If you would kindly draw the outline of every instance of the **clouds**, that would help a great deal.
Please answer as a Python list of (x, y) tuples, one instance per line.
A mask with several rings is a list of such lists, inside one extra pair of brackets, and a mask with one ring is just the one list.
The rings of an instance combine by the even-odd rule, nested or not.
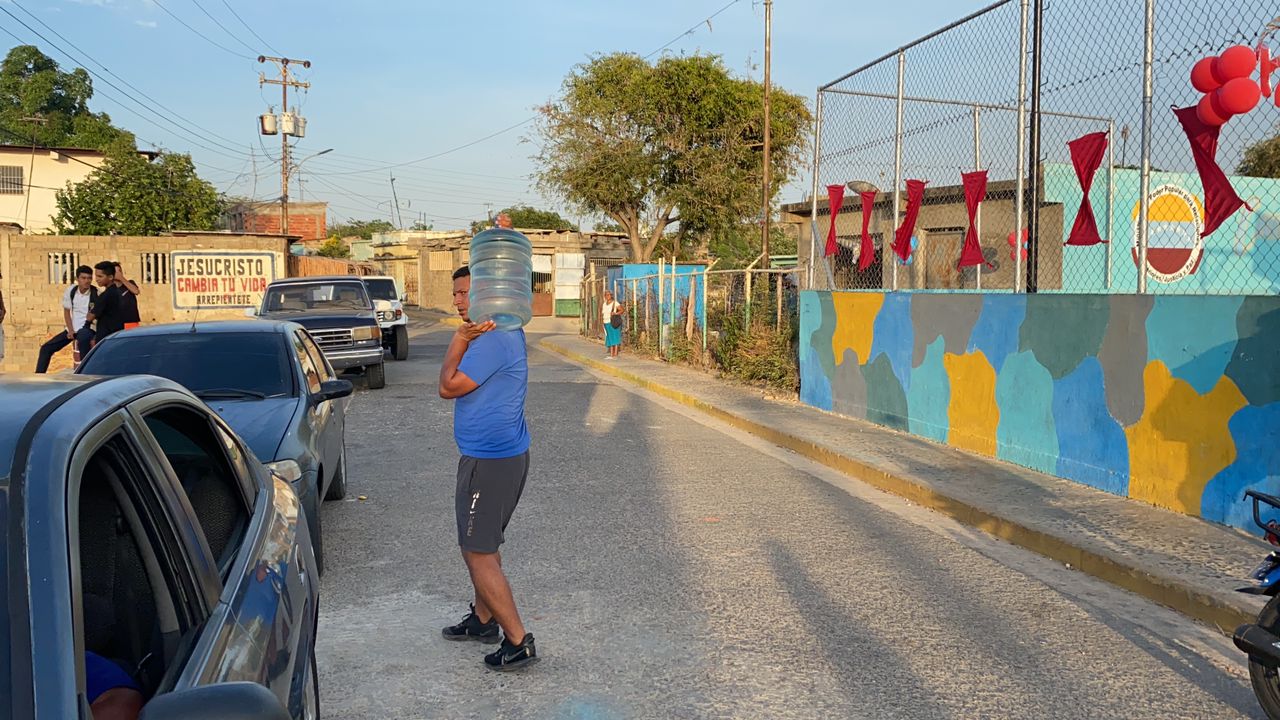
[(155, 21), (149, 20), (135, 20), (134, 23), (136, 25), (143, 28), (152, 29), (156, 28), (159, 24)]

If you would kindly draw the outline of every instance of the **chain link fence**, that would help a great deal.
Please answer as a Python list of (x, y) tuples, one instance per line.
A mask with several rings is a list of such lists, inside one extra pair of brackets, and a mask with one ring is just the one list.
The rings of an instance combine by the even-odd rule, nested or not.
[[(1172, 109), (1197, 105), (1205, 95), (1191, 85), (1191, 70), (1197, 62), (1240, 44), (1256, 51), (1273, 41), (1273, 6), (1248, 0), (1150, 0), (1149, 7), (1135, 0), (1004, 0), (856, 69), (818, 90), (810, 247), (802, 248), (809, 286), (832, 289), (1234, 294), (1274, 294), (1280, 286), (1280, 114), (1274, 95), (1222, 125), (1215, 158), (1235, 191), (1247, 204), (1202, 238), (1211, 215), (1189, 138)], [(914, 232), (898, 248), (910, 253), (905, 261), (894, 253), (895, 231), (911, 206), (908, 189), (911, 180), (924, 181)], [(836, 252), (825, 258), (824, 240), (831, 227), (828, 186), (845, 191), (835, 219)], [(1097, 233), (1078, 223), (1086, 188)], [(985, 170), (985, 192), (976, 175), (966, 203), (965, 175)], [(977, 249), (964, 246), (971, 226), (976, 231)], [(1250, 81), (1259, 86), (1263, 73), (1255, 68)]]
[(624, 276), (621, 271), (583, 279), (581, 329), (586, 337), (603, 339), (608, 318), (604, 316), (605, 293), (610, 291), (623, 308), (622, 344), (628, 352), (718, 371), (745, 381), (765, 385), (781, 391), (794, 392), (798, 385), (796, 342), (798, 317), (798, 269), (715, 270), (713, 265), (671, 265), (660, 262), (657, 272)]

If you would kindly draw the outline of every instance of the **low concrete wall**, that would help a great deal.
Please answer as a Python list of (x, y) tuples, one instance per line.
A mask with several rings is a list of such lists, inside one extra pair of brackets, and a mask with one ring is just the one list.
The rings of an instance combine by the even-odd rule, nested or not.
[(802, 401), (814, 406), (867, 420), (1177, 511), (1251, 530), (1250, 506), (1240, 499), (1246, 487), (1280, 492), (1280, 298), (1267, 296), (1168, 296), (881, 293), (805, 292), (801, 296), (799, 353)]

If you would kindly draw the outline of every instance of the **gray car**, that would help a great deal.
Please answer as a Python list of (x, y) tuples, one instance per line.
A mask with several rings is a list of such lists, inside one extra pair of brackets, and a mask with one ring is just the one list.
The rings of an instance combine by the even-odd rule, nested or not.
[(319, 584), (302, 507), (289, 482), (271, 475), (229, 427), (188, 391), (172, 381), (147, 376), (113, 377), (0, 375), (0, 566), (0, 631), (6, 651), (0, 657), (0, 716), (44, 720), (91, 717), (87, 661), (106, 659), (131, 678), (145, 702), (143, 720), (201, 719), (309, 720), (319, 715), (319, 699), (314, 655)]
[(340, 499), (346, 495), (345, 414), (347, 399), (353, 389), (350, 381), (339, 379), (306, 329), (292, 322), (239, 320), (145, 326), (109, 336), (86, 356), (77, 373), (95, 375), (149, 374), (168, 378), (186, 387), (218, 413), (275, 474), (290, 481), (302, 502), (311, 532), (318, 567), (323, 571), (324, 559), (320, 509), (321, 499)]

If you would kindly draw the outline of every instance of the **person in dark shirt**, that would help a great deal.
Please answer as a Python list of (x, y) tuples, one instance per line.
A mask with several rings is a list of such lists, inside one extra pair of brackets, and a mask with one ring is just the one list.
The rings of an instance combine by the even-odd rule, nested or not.
[(96, 322), (95, 345), (124, 328), (124, 318), (121, 300), (121, 291), (115, 282), (115, 263), (111, 261), (104, 261), (95, 265), (95, 283), (102, 289), (92, 311), (89, 316), (91, 322)]
[(140, 289), (136, 282), (126, 278), (121, 264), (117, 260), (114, 264), (115, 270), (115, 285), (120, 289), (121, 310), (124, 330), (136, 327), (140, 324), (140, 317), (136, 298), (140, 295)]

